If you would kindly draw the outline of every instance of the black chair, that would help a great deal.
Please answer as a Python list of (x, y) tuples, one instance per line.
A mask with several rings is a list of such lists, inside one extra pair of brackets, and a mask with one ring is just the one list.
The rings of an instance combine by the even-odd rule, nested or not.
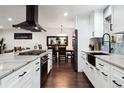
[(57, 56), (56, 47), (54, 46), (50, 47), (48, 47), (48, 49), (52, 49), (52, 53), (53, 63), (57, 63)]
[(66, 47), (59, 47), (58, 50), (59, 55), (58, 58), (59, 56), (58, 60), (59, 58), (59, 63), (63, 63), (62, 62), (66, 63)]

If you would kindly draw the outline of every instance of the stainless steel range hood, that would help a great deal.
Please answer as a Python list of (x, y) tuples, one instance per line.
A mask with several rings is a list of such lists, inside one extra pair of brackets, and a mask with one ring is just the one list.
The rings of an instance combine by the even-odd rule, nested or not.
[(29, 30), (33, 32), (41, 32), (42, 30), (46, 32), (46, 30), (39, 25), (38, 22), (38, 5), (27, 5), (26, 8), (26, 21), (22, 22), (18, 24), (12, 25), (14, 27), (24, 29)]

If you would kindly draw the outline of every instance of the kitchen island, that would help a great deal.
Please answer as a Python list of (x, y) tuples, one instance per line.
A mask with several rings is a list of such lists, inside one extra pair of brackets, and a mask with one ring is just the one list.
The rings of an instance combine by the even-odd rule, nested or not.
[[(18, 55), (18, 53), (15, 54), (15, 53), (5, 53), (5, 54), (2, 54), (0, 55), (0, 87), (10, 87), (11, 88), (11, 87), (36, 87), (37, 86), (37, 87), (40, 87), (40, 84), (37, 86), (38, 83), (40, 83), (40, 75), (41, 73), (40, 73), (40, 63), (41, 61), (40, 61), (41, 57), (45, 56), (45, 55), (49, 55), (49, 51), (47, 51), (40, 54), (40, 55)], [(18, 83), (20, 83), (23, 82), (24, 78), (23, 76), (27, 76), (25, 78), (29, 78), (29, 79), (27, 79), (27, 81), (24, 82), (26, 84), (26, 82), (27, 82), (27, 85), (25, 86), (23, 85), (23, 83), (18, 86), (18, 84), (13, 84), (14, 81), (16, 83), (18, 81)], [(37, 84), (35, 83), (35, 86), (34, 86), (34, 84), (33, 84), (35, 81), (37, 81), (37, 80), (35, 80), (37, 77), (35, 78), (34, 77), (37, 76), (35, 75), (36, 73), (35, 72), (37, 72), (39, 76), (38, 76), (39, 78), (38, 78), (39, 80), (38, 81)], [(30, 83), (30, 86), (28, 86), (29, 84), (28, 83)], [(8, 84), (9, 81), (11, 82)], [(30, 81), (30, 82), (27, 82), (27, 81)], [(5, 83), (7, 83), (6, 85)], [(17, 79), (19, 79), (17, 80)], [(50, 62), (50, 61), (49, 61)], [(39, 73), (38, 72), (39, 72)], [(17, 76), (17, 77), (16, 76)], [(22, 78), (23, 78), (23, 79)], [(34, 82), (33, 81), (34, 81)], [(11, 83), (12, 83), (12, 84)], [(12, 85), (13, 84), (13, 85)]]

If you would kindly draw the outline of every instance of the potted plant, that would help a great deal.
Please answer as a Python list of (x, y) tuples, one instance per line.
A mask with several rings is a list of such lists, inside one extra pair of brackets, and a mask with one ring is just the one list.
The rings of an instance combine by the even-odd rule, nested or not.
[(0, 41), (0, 53), (1, 55), (4, 51), (6, 47), (6, 44), (4, 43), (4, 39), (3, 37)]

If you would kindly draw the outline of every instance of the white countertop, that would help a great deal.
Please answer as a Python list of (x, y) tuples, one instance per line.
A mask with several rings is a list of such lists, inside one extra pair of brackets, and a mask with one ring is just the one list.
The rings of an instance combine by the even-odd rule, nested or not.
[(43, 53), (39, 55), (18, 55), (14, 53), (10, 53), (0, 54), (0, 79), (1, 79), (13, 72), (24, 66), (29, 63), (46, 54), (48, 53), (46, 52)]
[[(119, 68), (124, 70), (124, 55), (112, 54), (108, 54), (110, 55), (95, 55), (95, 57), (103, 61), (115, 66)], [(97, 52), (101, 52), (105, 53), (107, 52), (101, 51), (83, 51), (82, 49), (82, 52), (88, 53)]]
[(124, 70), (124, 56), (123, 55), (111, 54), (109, 55), (95, 55), (95, 57), (104, 61), (117, 67)]

